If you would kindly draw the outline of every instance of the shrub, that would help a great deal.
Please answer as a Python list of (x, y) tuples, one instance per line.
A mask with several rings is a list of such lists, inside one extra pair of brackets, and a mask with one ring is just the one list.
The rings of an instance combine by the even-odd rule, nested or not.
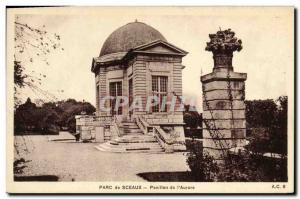
[(191, 170), (191, 173), (195, 181), (206, 182), (214, 181), (223, 182), (287, 182), (287, 160), (285, 157), (279, 158), (272, 158), (266, 157), (261, 154), (251, 154), (246, 151), (240, 154), (236, 155), (230, 155), (224, 160), (224, 164), (217, 164), (214, 159), (214, 158), (202, 152), (202, 148), (196, 140), (191, 141), (187, 142), (187, 147), (189, 151), (188, 155), (187, 162)]
[(196, 140), (186, 141), (188, 151), (189, 151), (187, 160), (187, 164), (188, 164), (191, 170), (191, 173), (195, 181), (202, 181), (204, 182), (215, 181), (216, 175), (219, 169), (216, 163), (212, 157), (205, 153), (203, 153), (202, 146), (202, 142), (200, 142)]

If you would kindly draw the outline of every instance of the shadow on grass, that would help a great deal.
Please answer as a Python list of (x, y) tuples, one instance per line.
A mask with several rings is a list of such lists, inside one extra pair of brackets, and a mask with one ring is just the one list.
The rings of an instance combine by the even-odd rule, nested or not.
[(187, 171), (185, 172), (148, 172), (136, 174), (140, 177), (150, 182), (196, 182), (191, 174), (192, 173)]
[(14, 181), (58, 181), (59, 178), (57, 176), (53, 175), (41, 175), (39, 176), (14, 176)]

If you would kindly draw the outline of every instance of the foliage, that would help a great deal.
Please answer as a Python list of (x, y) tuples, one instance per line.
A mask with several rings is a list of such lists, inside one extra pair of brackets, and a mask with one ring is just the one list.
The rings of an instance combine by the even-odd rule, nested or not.
[(252, 129), (248, 131), (251, 131), (251, 135), (250, 135), (246, 138), (249, 140), (250, 144), (246, 146), (246, 148), (256, 154), (262, 154), (268, 151), (269, 151), (270, 141), (269, 132), (271, 131), (267, 128), (252, 128)]
[[(257, 182), (264, 181), (265, 178), (264, 173), (260, 167), (258, 163), (260, 163), (253, 156), (246, 152), (242, 153), (244, 154), (232, 155), (228, 156), (225, 160), (225, 164), (220, 166), (221, 168), (218, 173), (217, 176), (218, 181), (223, 182)], [(261, 156), (257, 156), (261, 158), (263, 157)]]
[(248, 149), (254, 152), (270, 152), (283, 154), (287, 154), (287, 106), (288, 100), (287, 96), (281, 96), (275, 101), (270, 99), (264, 100), (260, 100), (246, 101), (246, 123), (247, 129), (249, 129), (251, 133), (249, 136), (250, 142)]
[(199, 114), (195, 108), (190, 108), (190, 105), (185, 105), (185, 109), (183, 113), (183, 118), (186, 125), (186, 127), (194, 128), (201, 127), (202, 127), (202, 114)]
[(287, 129), (288, 116), (287, 118), (288, 110), (288, 100), (287, 96), (282, 96), (277, 99), (277, 101), (279, 104), (276, 115), (276, 122), (274, 125), (273, 131), (270, 137), (271, 141), (270, 146), (272, 152), (283, 154), (287, 155), (287, 136), (288, 138), (287, 132), (288, 127)]
[(69, 99), (65, 101), (52, 102), (44, 103), (40, 108), (35, 104), (31, 102), (29, 97), (26, 102), (22, 104), (16, 109), (14, 119), (15, 129), (15, 133), (23, 133), (27, 131), (32, 132), (41, 132), (48, 133), (53, 131), (56, 132), (63, 127), (68, 127), (68, 130), (75, 131), (75, 115), (79, 114), (83, 111), (87, 113), (87, 114), (91, 114), (95, 112), (95, 108), (91, 104), (87, 102), (78, 102), (73, 99)]
[(185, 125), (184, 128), (186, 138), (187, 137), (195, 137), (202, 138), (202, 130), (200, 129), (198, 129), (202, 127), (202, 114), (199, 114), (196, 109), (197, 108), (192, 107), (189, 105), (185, 105), (184, 107), (185, 109), (183, 113), (183, 117)]
[(25, 75), (23, 71), (24, 71), (24, 68), (22, 67), (20, 62), (18, 61), (14, 61), (14, 84), (19, 87), (24, 87), (24, 81), (27, 77), (27, 75)]
[(64, 50), (60, 44), (60, 36), (55, 33), (53, 34), (48, 33), (45, 26), (37, 28), (31, 26), (26, 23), (20, 21), (19, 17), (17, 17), (14, 23), (15, 27), (14, 47), (15, 51), (14, 56), (14, 74), (15, 108), (20, 104), (19, 94), (20, 96), (20, 89), (27, 87), (34, 91), (34, 93), (42, 95), (53, 99), (53, 96), (46, 91), (44, 91), (39, 87), (42, 83), (42, 79), (47, 77), (45, 75), (40, 73), (36, 73), (34, 70), (30, 70), (31, 65), (36, 61), (41, 65), (50, 65), (47, 56), (51, 53), (56, 50)]
[(223, 182), (282, 182), (287, 181), (287, 163), (286, 158), (272, 158), (266, 157), (260, 154), (253, 154), (245, 150), (243, 153), (232, 155), (230, 155), (230, 160), (229, 158), (225, 159), (225, 163), (219, 171), (221, 171), (217, 175), (218, 181)]
[(285, 157), (279, 158), (272, 158), (266, 157), (261, 154), (253, 154), (246, 151), (242, 153), (233, 155), (233, 154), (228, 155), (225, 159), (223, 164), (221, 163), (217, 164), (212, 156), (205, 153), (204, 154), (200, 143), (198, 143), (194, 140), (195, 141), (187, 142), (188, 155), (187, 162), (191, 170), (192, 175), (195, 181), (204, 182), (212, 182), (210, 181), (219, 182), (287, 182), (287, 160)]
[(23, 158), (19, 158), (19, 159), (14, 160), (13, 165), (13, 170), (14, 174), (21, 174), (25, 171), (23, 170), (28, 166), (24, 165), (28, 162), (29, 162), (31, 161), (27, 161)]
[(186, 145), (188, 150), (187, 159), (187, 163), (189, 166), (191, 170), (192, 175), (196, 181), (203, 181), (207, 182), (211, 181), (215, 181), (216, 175), (219, 169), (216, 162), (215, 163), (214, 159), (202, 150), (202, 143), (198, 141), (193, 139), (193, 140), (186, 141)]
[[(230, 182), (257, 182), (261, 181), (268, 182), (287, 182), (287, 160), (286, 156), (287, 152), (287, 117), (288, 99), (286, 96), (282, 96), (275, 100), (260, 100), (246, 101), (246, 112), (247, 128), (251, 129), (250, 137), (246, 138), (250, 140), (250, 144), (246, 146), (246, 150), (242, 151), (237, 154), (229, 154), (225, 159), (223, 164), (216, 164), (214, 158), (203, 153), (201, 144), (195, 140), (187, 140), (186, 144), (188, 150), (188, 154), (187, 162), (196, 181), (207, 181)], [(277, 153), (281, 154), (281, 157), (271, 157), (264, 155), (266, 152)]]
[(277, 106), (273, 99), (268, 99), (266, 100), (259, 100), (245, 101), (246, 106), (246, 110), (247, 128), (263, 127), (267, 128), (272, 126), (277, 121), (275, 120), (276, 116)]

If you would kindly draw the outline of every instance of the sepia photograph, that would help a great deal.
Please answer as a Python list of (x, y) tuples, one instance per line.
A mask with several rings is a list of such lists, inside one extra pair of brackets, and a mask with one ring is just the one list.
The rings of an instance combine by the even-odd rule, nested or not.
[(295, 155), (294, 98), (295, 63), (294, 50), (294, 7), (69, 7), (6, 7), (6, 36), (7, 136), (7, 192), (14, 193), (266, 193), (278, 194), (294, 192)]

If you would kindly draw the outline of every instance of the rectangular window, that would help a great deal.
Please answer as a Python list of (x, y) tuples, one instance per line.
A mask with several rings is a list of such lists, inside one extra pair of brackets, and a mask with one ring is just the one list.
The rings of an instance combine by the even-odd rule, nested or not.
[(167, 110), (166, 106), (164, 107), (162, 107), (162, 103), (165, 98), (166, 98), (168, 91), (168, 77), (166, 76), (152, 76), (152, 90), (153, 96), (157, 96), (159, 101), (159, 104), (155, 106), (152, 107), (152, 111), (155, 112), (166, 112)]
[(119, 107), (117, 111), (115, 109), (116, 103), (116, 99), (118, 96), (122, 96), (122, 82), (110, 82), (109, 85), (109, 92), (111, 97), (113, 97), (114, 98), (110, 100), (110, 104), (111, 112), (112, 115), (121, 115), (122, 113), (122, 107)]

